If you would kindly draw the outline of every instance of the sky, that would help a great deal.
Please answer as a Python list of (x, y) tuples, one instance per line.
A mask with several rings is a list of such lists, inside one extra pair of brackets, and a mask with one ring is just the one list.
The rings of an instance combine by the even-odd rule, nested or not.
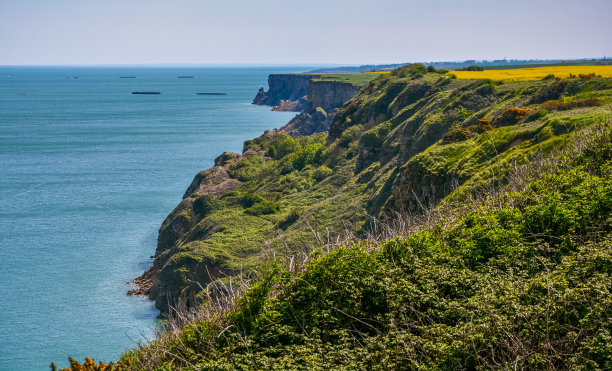
[(165, 0), (0, 0), (0, 65), (87, 65), (110, 64), (292, 64), (305, 65), (340, 64), (344, 65), (442, 61), (509, 59), (552, 59), (612, 57), (612, 0), (441, 0), (437, 1), (389, 0), (311, 0), (307, 1), (277, 0)]

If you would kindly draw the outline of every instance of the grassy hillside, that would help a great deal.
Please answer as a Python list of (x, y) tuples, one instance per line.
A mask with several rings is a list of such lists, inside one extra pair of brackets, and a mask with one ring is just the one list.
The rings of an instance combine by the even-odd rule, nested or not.
[(562, 144), (570, 133), (609, 119), (612, 99), (612, 80), (594, 77), (523, 82), (500, 82), (453, 79), (417, 65), (403, 68), (377, 78), (364, 88), (335, 115), (328, 133), (294, 139), (280, 132), (267, 132), (259, 138), (245, 142), (243, 154), (224, 154), (217, 159), (215, 167), (198, 174), (183, 200), (162, 225), (154, 266), (148, 274), (151, 286), (148, 293), (162, 310), (168, 311), (171, 306), (196, 306), (203, 298), (203, 288), (218, 277), (245, 273), (258, 266), (271, 255), (307, 253), (330, 237), (348, 233), (363, 237), (373, 229), (372, 219), (388, 219), (397, 213), (418, 214), (446, 198), (461, 199), (482, 191), (496, 182), (503, 182), (508, 171), (541, 153), (547, 153)]
[[(161, 226), (154, 266), (141, 278), (144, 290), (163, 311), (195, 309), (194, 317), (149, 345), (127, 354), (135, 369), (263, 369), (534, 368), (610, 368), (612, 355), (611, 214), (612, 202), (610, 124), (612, 97), (612, 79), (591, 76), (530, 81), (457, 80), (437, 70), (414, 64), (376, 77), (335, 114), (328, 133), (294, 139), (280, 132), (269, 132), (245, 143), (243, 154), (224, 153), (215, 162), (216, 166), (198, 174), (179, 205)], [(245, 296), (239, 294), (254, 282)]]
[(567, 148), (513, 170), (506, 186), (493, 189), (486, 198), (455, 204), (451, 203), (399, 228), (389, 225), (379, 240), (363, 240), (344, 245), (331, 245), (314, 251), (303, 265), (277, 263), (240, 297), (229, 289), (224, 301), (214, 300), (156, 340), (126, 354), (119, 367), (165, 370), (314, 369), (611, 369), (612, 363), (612, 128), (610, 123), (578, 131)]
[[(272, 270), (228, 311), (209, 320), (188, 325), (183, 332), (130, 354), (134, 362), (156, 367), (184, 365), (188, 368), (217, 369), (397, 369), (422, 368), (465, 369), (482, 368), (611, 369), (612, 360), (612, 133), (609, 126), (600, 132), (584, 131), (580, 135), (595, 135), (574, 152), (538, 163), (523, 171), (510, 187), (479, 204), (457, 205), (447, 209), (414, 234), (381, 242), (369, 241), (316, 251), (303, 272), (291, 273), (279, 267)], [(159, 346), (169, 349), (169, 354), (155, 359)]]

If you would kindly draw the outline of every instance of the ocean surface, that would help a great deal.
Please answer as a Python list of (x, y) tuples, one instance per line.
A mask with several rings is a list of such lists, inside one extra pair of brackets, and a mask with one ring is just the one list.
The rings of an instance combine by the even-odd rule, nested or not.
[[(279, 128), (295, 114), (271, 112), (270, 108), (250, 104), (258, 89), (267, 85), (267, 74), (303, 71), (307, 68), (117, 67), (0, 67), (0, 370), (47, 370), (51, 361), (66, 368), (68, 355), (82, 361), (85, 356), (110, 362), (137, 342), (150, 337), (157, 324), (158, 311), (148, 299), (125, 296), (130, 287), (126, 282), (141, 274), (150, 264), (156, 245), (157, 231), (163, 220), (178, 203), (196, 173), (211, 166), (215, 157), (224, 151), (240, 152), (244, 140), (254, 138), (267, 129)], [(132, 95), (131, 91), (159, 91), (160, 95)], [(199, 92), (220, 92), (228, 95), (195, 95)]]

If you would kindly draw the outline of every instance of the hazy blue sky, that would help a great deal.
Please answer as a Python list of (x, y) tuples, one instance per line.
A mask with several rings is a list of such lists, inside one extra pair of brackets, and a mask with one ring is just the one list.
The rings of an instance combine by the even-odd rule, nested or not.
[(612, 56), (612, 0), (442, 0), (438, 1), (386, 0), (313, 0), (309, 1), (275, 0), (219, 0), (0, 0), (0, 64), (83, 64), (190, 63), (215, 64), (228, 63), (289, 64), (351, 64), (478, 59), (578, 58)]

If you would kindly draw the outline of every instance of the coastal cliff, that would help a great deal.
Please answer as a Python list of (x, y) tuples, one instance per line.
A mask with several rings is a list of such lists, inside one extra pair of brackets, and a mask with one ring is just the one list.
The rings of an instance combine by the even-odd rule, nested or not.
[(290, 110), (295, 111), (300, 111), (307, 108), (307, 98), (310, 82), (312, 75), (292, 74), (271, 74), (268, 78), (268, 92), (262, 87), (259, 91), (253, 101), (253, 104), (259, 105), (280, 106), (283, 101), (299, 102)]
[(338, 109), (353, 97), (360, 89), (360, 85), (348, 82), (332, 81), (320, 79), (321, 75), (309, 75), (305, 74), (299, 75), (285, 74), (287, 75), (270, 75), (268, 93), (261, 87), (252, 104), (265, 105), (273, 105), (275, 111), (295, 111), (300, 113), (278, 131), (296, 138), (302, 136), (308, 136), (327, 131)]
[(322, 80), (318, 81), (310, 81), (307, 99), (311, 108), (321, 107), (325, 110), (341, 107), (346, 102), (353, 98), (360, 89), (360, 87), (352, 84), (343, 82)]
[(306, 111), (311, 111), (319, 107), (327, 111), (340, 107), (354, 96), (359, 91), (360, 86), (351, 82), (331, 81), (321, 79), (321, 75), (303, 74), (271, 74), (268, 79), (269, 90), (266, 92), (262, 86), (253, 101), (253, 104), (274, 106), (273, 110), (280, 111), (293, 111), (297, 112)]
[[(321, 243), (322, 236), (337, 236), (349, 231), (357, 236), (364, 236), (373, 229), (372, 220), (386, 220), (398, 213), (416, 214), (446, 199), (467, 199), (493, 181), (502, 183), (510, 170), (541, 153), (548, 153), (573, 132), (601, 121), (610, 115), (610, 79), (597, 78), (494, 83), (486, 80), (460, 80), (416, 64), (376, 77), (340, 108), (332, 108), (352, 93), (345, 83), (288, 78), (299, 92), (293, 95), (279, 74), (270, 88), (280, 101), (280, 91), (294, 98), (302, 94), (304, 81), (309, 82), (307, 96), (313, 106), (279, 130), (265, 132), (262, 136), (245, 142), (242, 154), (224, 153), (215, 160), (215, 166), (197, 174), (181, 202), (162, 224), (153, 266), (137, 281), (142, 286), (135, 293), (149, 295), (164, 314), (177, 307), (195, 307), (207, 298), (209, 283), (226, 276), (247, 275), (277, 253), (287, 255), (309, 252)], [(567, 109), (546, 109), (540, 105), (560, 98), (581, 102)], [(273, 102), (273, 98), (260, 96), (261, 101)]]

